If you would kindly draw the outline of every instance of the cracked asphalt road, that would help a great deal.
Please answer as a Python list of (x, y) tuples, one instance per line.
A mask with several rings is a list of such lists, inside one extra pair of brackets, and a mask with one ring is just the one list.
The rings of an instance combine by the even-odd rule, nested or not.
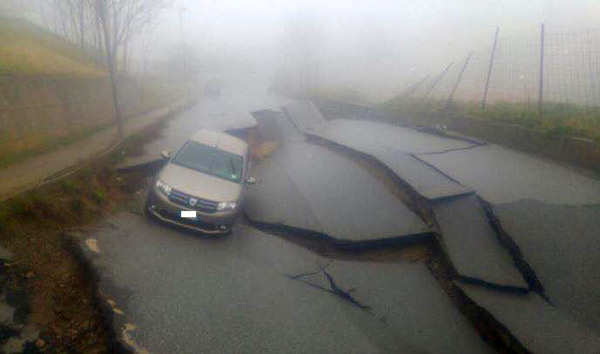
[[(389, 299), (397, 299), (385, 306), (399, 314), (406, 313), (404, 306), (412, 306), (410, 322), (401, 322), (412, 331), (430, 333), (424, 336), (400, 335), (395, 321), (375, 302), (379, 312), (375, 315), (336, 295), (291, 278), (295, 274), (318, 272), (332, 261), (273, 235), (268, 235), (242, 223), (238, 224), (228, 238), (206, 238), (156, 223), (135, 212), (125, 212), (118, 215), (87, 237), (86, 245), (93, 244), (93, 249), (88, 248), (88, 256), (101, 274), (100, 289), (115, 310), (115, 325), (122, 341), (139, 352), (164, 353), (230, 352), (275, 353), (304, 352), (351, 353), (397, 352), (418, 353), (435, 348), (448, 348), (447, 352), (489, 352), (488, 347), (440, 290), (423, 265), (406, 264), (412, 277), (388, 278), (382, 275), (375, 284), (365, 277), (356, 291), (357, 296), (363, 296), (366, 287), (373, 286), (372, 291), (385, 293)], [(269, 107), (275, 102), (282, 105), (288, 103), (276, 97), (259, 94), (256, 100), (237, 101), (245, 88), (236, 87), (222, 97), (206, 98), (181, 117), (169, 123), (161, 138), (147, 146), (147, 157), (167, 147), (175, 146), (198, 127), (226, 128), (239, 122), (226, 121), (214, 122), (215, 117), (239, 117), (239, 111), (251, 112), (259, 104)], [(434, 316), (423, 316), (420, 323), (417, 309), (424, 307), (445, 309)], [(348, 274), (336, 266), (332, 269), (346, 287)], [(433, 336), (430, 331), (442, 331), (446, 328), (453, 328), (452, 335)], [(382, 282), (398, 281), (395, 286), (380, 289)], [(377, 274), (377, 263), (371, 263), (368, 270)], [(242, 116), (242, 126), (254, 123)], [(384, 272), (389, 275), (394, 274), (389, 265)], [(251, 97), (259, 90), (244, 91)], [(430, 326), (430, 320), (437, 324), (435, 328)]]
[[(367, 243), (374, 240), (424, 234), (429, 231), (426, 225), (398, 199), (391, 194), (379, 181), (351, 161), (325, 148), (304, 142), (295, 142), (280, 147), (269, 159), (267, 166), (257, 166), (256, 171), (261, 183), (249, 187), (247, 212), (251, 221), (275, 223), (298, 228), (323, 233), (338, 240)], [(272, 166), (271, 161), (275, 161), (278, 166)]]
[[(88, 255), (101, 274), (100, 289), (115, 311), (115, 324), (122, 340), (138, 352), (165, 353), (229, 352), (268, 353), (310, 352), (329, 353), (484, 353), (494, 351), (479, 335), (494, 328), (482, 328), (457, 302), (449, 288), (458, 287), (475, 303), (487, 309), (524, 350), (552, 347), (537, 328), (539, 323), (522, 313), (549, 319), (547, 333), (576, 333), (561, 346), (586, 351), (599, 342), (596, 332), (581, 325), (596, 326), (598, 303), (593, 297), (592, 275), (578, 276), (578, 267), (589, 273), (600, 258), (584, 246), (594, 240), (590, 228), (598, 220), (596, 207), (585, 205), (598, 199), (592, 195), (600, 185), (592, 178), (492, 146), (478, 146), (468, 142), (371, 122), (353, 122), (330, 121), (324, 133), (315, 124), (311, 132), (375, 157), (415, 190), (438, 219), (426, 223), (382, 187), (376, 179), (341, 154), (299, 138), (296, 130), (269, 159), (256, 166), (263, 172), (263, 185), (255, 190), (259, 197), (248, 217), (276, 226), (286, 225), (331, 236), (335, 241), (353, 242), (405, 235), (435, 227), (449, 259), (455, 264), (459, 275), (478, 280), (468, 285), (443, 282), (423, 261), (358, 260), (347, 255), (342, 259), (328, 259), (283, 238), (262, 232), (240, 220), (229, 237), (204, 237), (161, 225), (133, 210), (117, 215), (87, 237)], [(264, 88), (239, 85), (224, 88), (223, 96), (207, 98), (167, 126), (162, 137), (148, 145), (144, 158), (154, 158), (162, 149), (178, 147), (189, 134), (202, 127), (219, 130), (254, 125), (250, 112), (285, 105), (290, 101), (266, 93)], [(499, 233), (477, 201), (477, 194), (487, 200), (523, 252), (523, 258), (534, 267), (558, 308), (553, 308), (529, 290), (513, 260), (497, 239)], [(565, 240), (577, 234), (582, 238), (558, 258), (568, 267), (559, 270), (551, 261)], [(519, 287), (519, 294), (507, 294), (480, 283)], [(285, 115), (295, 114), (296, 128), (307, 112), (284, 109)], [(294, 126), (287, 125), (272, 136), (289, 135)], [(573, 260), (576, 252), (584, 253), (584, 265)], [(586, 209), (586, 213), (573, 215), (573, 204)], [(563, 217), (558, 225), (547, 222), (552, 215)], [(565, 187), (563, 192), (552, 190), (563, 181)], [(562, 310), (566, 309), (579, 319), (575, 322)], [(542, 206), (529, 203), (522, 198), (536, 199)], [(546, 177), (542, 183), (533, 183), (542, 173)], [(586, 340), (579, 346), (577, 334)], [(549, 236), (550, 243), (539, 242)]]
[[(135, 325), (135, 329), (129, 332), (130, 338), (138, 347), (153, 353), (242, 352), (345, 352), (352, 353), (379, 352), (378, 347), (351, 321), (345, 317), (361, 311), (284, 275), (318, 269), (320, 258), (297, 246), (240, 224), (229, 238), (203, 238), (158, 225), (139, 215), (124, 213), (112, 220), (112, 224), (90, 236), (98, 239), (99, 254), (91, 256), (103, 276), (101, 284), (102, 291), (113, 299), (123, 314), (115, 316), (117, 328), (126, 328), (127, 323)], [(369, 318), (376, 326), (378, 321)]]
[(373, 306), (377, 311), (374, 315), (340, 297), (290, 278), (291, 275), (317, 272), (331, 261), (277, 237), (265, 234), (244, 224), (238, 224), (232, 235), (225, 238), (204, 238), (159, 225), (140, 215), (127, 212), (117, 216), (89, 237), (97, 240), (98, 253), (88, 255), (102, 275), (101, 290), (123, 314), (115, 314), (115, 325), (121, 332), (126, 331), (128, 342), (140, 350), (156, 353), (213, 353), (232, 352), (265, 353), (319, 352), (328, 353), (408, 353), (439, 352), (443, 347), (447, 353), (486, 352), (491, 351), (441, 291), (423, 264), (394, 264), (334, 262), (330, 265), (332, 275), (343, 289), (355, 288), (353, 294), (365, 305)]

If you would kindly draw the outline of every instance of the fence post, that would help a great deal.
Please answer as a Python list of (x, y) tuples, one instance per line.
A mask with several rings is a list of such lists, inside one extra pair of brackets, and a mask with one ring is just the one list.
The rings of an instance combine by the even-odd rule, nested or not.
[(586, 44), (587, 48), (586, 53), (588, 68), (590, 76), (591, 84), (591, 92), (592, 106), (596, 106), (598, 104), (597, 95), (597, 72), (594, 72), (594, 67), (592, 64), (592, 48), (593, 48), (589, 30), (586, 30)]
[(486, 103), (490, 80), (494, 62), (496, 49), (497, 47), (497, 43), (499, 32), (499, 27), (497, 27), (495, 33), (492, 50), (491, 53), (487, 76), (486, 83), (484, 91), (484, 95), (482, 101), (482, 111), (485, 111), (485, 107)]
[(407, 97), (416, 91), (430, 76), (430, 74), (427, 74), (427, 75), (415, 84), (410, 87), (404, 92), (398, 97)]
[(457, 89), (465, 71), (472, 56), (473, 52), (471, 51), (466, 58), (464, 62), (463, 66), (455, 84), (448, 98), (449, 103), (452, 99), (454, 94)]
[(539, 118), (541, 119), (543, 115), (543, 86), (544, 64), (544, 51), (545, 31), (544, 24), (541, 24), (540, 41), (540, 55), (539, 78), (539, 91), (538, 106), (538, 110)]
[(451, 62), (437, 77), (434, 81), (433, 83), (426, 92), (424, 96), (425, 99), (429, 94), (438, 84), (441, 80), (446, 74), (450, 69), (453, 66), (454, 62)]

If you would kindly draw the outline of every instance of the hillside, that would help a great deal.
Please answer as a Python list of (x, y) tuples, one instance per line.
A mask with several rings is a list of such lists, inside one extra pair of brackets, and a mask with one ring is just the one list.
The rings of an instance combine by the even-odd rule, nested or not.
[(53, 34), (30, 22), (24, 20), (3, 18), (0, 22), (0, 75), (14, 74), (19, 75), (52, 75), (86, 77), (96, 77), (105, 75), (105, 70), (96, 63), (86, 58), (76, 46), (58, 36)]

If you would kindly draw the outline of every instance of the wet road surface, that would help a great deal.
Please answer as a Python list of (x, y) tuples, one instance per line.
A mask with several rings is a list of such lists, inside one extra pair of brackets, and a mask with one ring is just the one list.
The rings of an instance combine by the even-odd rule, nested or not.
[(483, 198), (492, 203), (507, 203), (526, 199), (561, 205), (600, 204), (600, 183), (595, 179), (554, 163), (495, 145), (489, 145), (462, 151), (452, 151), (441, 154), (421, 154), (417, 156), (450, 176), (464, 185), (476, 190)]
[[(400, 137), (411, 129), (393, 127), (384, 130), (378, 122), (338, 120), (328, 121), (310, 134), (375, 158), (385, 165), (429, 202), (438, 224), (445, 250), (461, 279), (477, 284), (479, 288), (496, 289), (491, 293), (470, 291), (473, 301), (486, 308), (500, 291), (518, 293), (527, 288), (524, 280), (557, 308), (540, 306), (537, 300), (523, 300), (536, 297), (530, 293), (522, 299), (507, 296), (495, 311), (511, 313), (511, 306), (531, 306), (525, 313), (537, 314), (528, 326), (543, 328), (549, 325), (547, 333), (573, 333), (572, 338), (578, 338), (577, 333), (582, 333), (582, 346), (577, 345), (579, 338), (564, 342), (565, 348), (578, 348), (582, 352), (593, 352), (599, 325), (598, 276), (596, 270), (600, 265), (597, 234), (599, 218), (600, 180), (551, 162), (494, 145), (481, 145), (451, 146), (448, 139), (438, 137), (417, 141)], [(509, 317), (503, 321), (517, 338), (529, 338), (521, 345), (528, 349), (550, 348), (552, 340), (540, 347), (530, 337), (538, 337), (537, 342), (546, 341), (542, 331), (527, 331), (523, 316)], [(476, 206), (475, 196), (460, 195), (460, 186), (472, 190), (484, 200)], [(564, 323), (541, 323), (547, 309), (561, 314), (547, 317)], [(406, 154), (420, 162), (421, 166), (406, 158)], [(430, 185), (437, 185), (439, 189), (433, 193)], [(431, 145), (423, 145), (423, 141), (431, 141)]]
[[(347, 315), (365, 316), (356, 308), (295, 280), (289, 279), (285, 275), (318, 270), (319, 260), (311, 253), (279, 239), (240, 225), (230, 237), (208, 239), (170, 229), (153, 223), (143, 216), (125, 213), (112, 220), (113, 225), (90, 236), (98, 240), (99, 255), (93, 257), (95, 264), (106, 277), (101, 284), (102, 291), (109, 295), (124, 314), (116, 317), (118, 328), (130, 323), (137, 327), (128, 334), (137, 346), (154, 353), (241, 352), (266, 352), (275, 353), (295, 351), (320, 352), (378, 352), (377, 346), (351, 321), (346, 320)], [(374, 318), (366, 318), (372, 325), (381, 326)]]
[(278, 107), (294, 101), (268, 91), (269, 84), (261, 81), (252, 81), (252, 85), (245, 82), (232, 85), (224, 85), (221, 94), (216, 96), (204, 96), (188, 110), (178, 115), (176, 119), (168, 120), (161, 137), (151, 142), (144, 147), (144, 154), (135, 157), (129, 162), (133, 163), (155, 159), (160, 156), (162, 150), (173, 151), (179, 148), (184, 141), (197, 131), (204, 128), (214, 130), (222, 131), (230, 129), (242, 129), (257, 125), (250, 112), (270, 107)]
[[(207, 98), (167, 126), (162, 137), (148, 146), (147, 156), (178, 146), (197, 128), (206, 127), (222, 130), (254, 125), (250, 111), (274, 109), (263, 122), (281, 122), (279, 129), (258, 129), (281, 143), (276, 151), (254, 167), (262, 181), (249, 189), (248, 218), (263, 225), (263, 232), (241, 220), (228, 237), (209, 238), (170, 228), (147, 219), (137, 209), (121, 213), (85, 238), (98, 247), (87, 254), (100, 272), (102, 293), (114, 303), (116, 325), (123, 341), (140, 352), (167, 353), (226, 352), (439, 353), (492, 352), (498, 338), (506, 339), (511, 350), (593, 352), (599, 342), (597, 322), (600, 305), (594, 271), (600, 264), (594, 233), (598, 219), (599, 181), (559, 166), (492, 145), (481, 145), (367, 121), (322, 121), (308, 108), (278, 109), (291, 102), (249, 86), (232, 86), (219, 97)], [(432, 232), (449, 262), (444, 271), (423, 261), (357, 260), (349, 252), (341, 259), (324, 257), (287, 240), (307, 237), (297, 230), (309, 230), (350, 244)], [(374, 158), (402, 179), (425, 212), (415, 215), (416, 207), (393, 196), (380, 182), (356, 162), (325, 145), (303, 140), (301, 132), (306, 132)], [(539, 279), (547, 292), (531, 288), (533, 279)], [(469, 299), (466, 306), (450, 294), (458, 294)], [(285, 240), (265, 230), (286, 232)], [(485, 314), (494, 320), (477, 323)], [(484, 335), (498, 331), (494, 341)]]
[[(261, 169), (270, 178), (250, 188), (248, 211), (251, 221), (276, 223), (285, 225), (285, 220), (295, 219), (289, 226), (323, 233), (338, 240), (359, 241), (367, 241), (427, 233), (429, 229), (408, 207), (395, 197), (378, 181), (351, 161), (325, 148), (308, 143), (296, 142), (281, 147), (270, 159), (277, 164), (278, 176), (269, 176), (271, 164)], [(270, 186), (284, 180), (286, 185), (276, 189)], [(261, 206), (278, 209), (261, 213)], [(286, 204), (293, 198), (294, 209)], [(289, 198), (282, 204), (279, 196)], [(305, 215), (306, 221), (297, 217)], [(258, 178), (263, 179), (259, 173)]]
[(596, 331), (600, 331), (600, 276), (597, 271), (600, 267), (600, 240), (597, 235), (600, 228), (600, 180), (548, 161), (494, 145), (473, 149), (419, 157), (476, 191), (486, 200), (492, 204), (494, 212), (508, 233), (519, 247), (524, 259), (535, 271), (549, 298), (554, 304)]

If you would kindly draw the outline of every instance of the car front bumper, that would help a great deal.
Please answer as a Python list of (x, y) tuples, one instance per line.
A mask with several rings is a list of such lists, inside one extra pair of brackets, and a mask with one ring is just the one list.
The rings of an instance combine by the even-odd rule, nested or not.
[(153, 187), (149, 193), (146, 207), (151, 214), (158, 219), (164, 222), (188, 229), (208, 234), (224, 234), (229, 232), (238, 215), (238, 211), (239, 207), (235, 210), (223, 212), (205, 213), (196, 210), (196, 218), (181, 218), (181, 211), (193, 210), (171, 202), (164, 194), (159, 192)]

